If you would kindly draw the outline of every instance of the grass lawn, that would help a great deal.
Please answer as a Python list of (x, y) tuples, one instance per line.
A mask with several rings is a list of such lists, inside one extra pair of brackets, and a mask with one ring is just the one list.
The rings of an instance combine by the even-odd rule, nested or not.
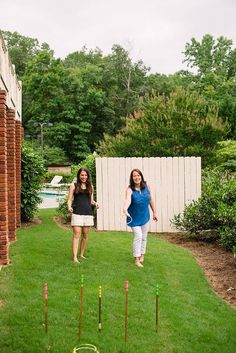
[[(10, 250), (12, 265), (4, 268), (0, 272), (0, 353), (37, 353), (42, 352), (65, 353), (72, 352), (74, 346), (78, 346), (78, 325), (80, 294), (80, 276), (84, 274), (84, 288), (82, 342), (95, 344), (101, 353), (236, 353), (236, 312), (215, 295), (206, 280), (203, 272), (189, 252), (151, 235), (148, 240), (148, 249), (144, 268), (140, 269), (134, 266), (132, 259), (132, 234), (124, 232), (101, 232), (91, 231), (86, 254), (87, 258), (79, 265), (71, 262), (71, 231), (61, 229), (52, 220), (55, 210), (40, 210), (39, 216), (42, 220), (42, 224), (18, 230), (18, 241), (11, 245)], [(129, 297), (128, 342), (124, 343), (125, 279), (129, 279)], [(46, 336), (44, 329), (44, 309), (43, 288), (44, 282), (48, 282), (49, 292), (48, 302), (49, 314), (49, 330)], [(157, 282), (160, 288), (159, 305), (159, 331), (155, 333), (155, 289)], [(98, 285), (102, 285), (102, 333), (98, 332)]]

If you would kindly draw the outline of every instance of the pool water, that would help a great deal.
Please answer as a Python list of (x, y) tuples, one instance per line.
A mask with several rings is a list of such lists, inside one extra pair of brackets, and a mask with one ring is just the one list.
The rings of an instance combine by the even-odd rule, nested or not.
[(44, 198), (61, 198), (65, 196), (65, 194), (60, 194), (46, 193), (40, 193), (40, 196)]
[(59, 201), (64, 199), (62, 198), (64, 198), (66, 194), (60, 193), (61, 194), (51, 193), (41, 192), (40, 195), (42, 200), (40, 204), (39, 203), (39, 208), (57, 208), (59, 204)]

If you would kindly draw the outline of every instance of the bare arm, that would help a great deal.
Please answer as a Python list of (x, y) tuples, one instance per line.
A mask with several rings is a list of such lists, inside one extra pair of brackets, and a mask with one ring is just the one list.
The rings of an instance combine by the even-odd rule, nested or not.
[(123, 209), (123, 213), (128, 216), (128, 209), (131, 203), (131, 198), (132, 192), (131, 188), (128, 188), (126, 191), (125, 197), (125, 201)]
[(155, 208), (154, 203), (151, 192), (149, 185), (148, 187), (150, 195), (150, 199), (149, 204), (153, 213), (153, 220), (157, 221), (158, 219)]
[(91, 205), (95, 206), (98, 210), (99, 206), (99, 205), (94, 199), (94, 193), (93, 192), (94, 190), (92, 186), (91, 202)]
[(69, 190), (68, 199), (67, 203), (68, 211), (72, 213), (73, 211), (72, 205), (74, 194), (75, 186), (73, 182), (70, 186)]

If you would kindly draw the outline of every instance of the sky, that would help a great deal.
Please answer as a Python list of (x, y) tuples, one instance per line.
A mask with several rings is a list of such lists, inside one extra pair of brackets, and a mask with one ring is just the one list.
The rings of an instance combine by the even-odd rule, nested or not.
[(183, 53), (186, 44), (194, 38), (200, 42), (205, 34), (211, 34), (216, 40), (220, 35), (233, 40), (233, 47), (236, 48), (236, 0), (94, 0), (0, 0), (0, 29), (17, 32), (25, 36), (38, 39), (40, 43), (46, 42), (54, 52), (56, 57), (62, 58), (75, 51), (81, 50), (84, 45), (89, 49), (100, 48), (104, 55), (111, 53), (111, 49), (114, 44), (118, 44), (128, 50), (134, 63), (141, 59), (150, 68), (153, 73), (171, 74), (182, 69), (186, 69), (186, 64), (182, 64), (184, 57)]

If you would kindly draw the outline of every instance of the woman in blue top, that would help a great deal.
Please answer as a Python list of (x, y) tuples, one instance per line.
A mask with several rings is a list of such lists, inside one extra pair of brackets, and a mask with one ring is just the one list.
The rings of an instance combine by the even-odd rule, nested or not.
[(127, 217), (128, 225), (131, 227), (134, 234), (133, 247), (133, 253), (135, 264), (139, 267), (143, 267), (144, 257), (146, 251), (148, 224), (150, 217), (149, 204), (151, 208), (153, 213), (153, 220), (157, 221), (157, 217), (150, 191), (150, 190), (145, 181), (142, 172), (138, 169), (132, 169), (130, 176), (130, 184), (126, 192), (126, 196), (125, 203), (123, 211)]

